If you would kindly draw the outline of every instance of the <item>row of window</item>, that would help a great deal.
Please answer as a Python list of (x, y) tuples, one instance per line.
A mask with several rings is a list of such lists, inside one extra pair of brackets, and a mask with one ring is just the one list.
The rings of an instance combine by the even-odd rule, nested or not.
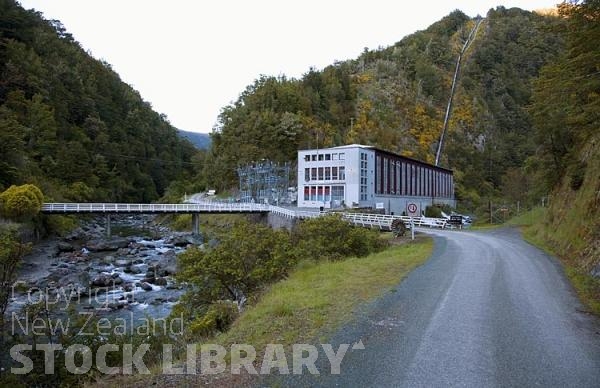
[(304, 186), (303, 190), (304, 192), (304, 200), (307, 201), (344, 201), (344, 186), (340, 185), (332, 185), (330, 186)]
[(375, 190), (376, 194), (390, 195), (402, 195), (436, 197), (444, 197), (449, 198), (453, 197), (453, 178), (451, 174), (441, 171), (408, 162), (380, 156), (376, 156)]
[(305, 168), (305, 182), (314, 181), (345, 180), (345, 166), (336, 166), (334, 167), (321, 167)]
[(303, 157), (305, 162), (316, 161), (320, 161), (341, 160), (345, 160), (345, 153), (320, 153), (316, 154), (307, 154)]
[(367, 169), (368, 165), (367, 160), (367, 154), (362, 152), (360, 154), (360, 201), (365, 201), (368, 199), (367, 188)]

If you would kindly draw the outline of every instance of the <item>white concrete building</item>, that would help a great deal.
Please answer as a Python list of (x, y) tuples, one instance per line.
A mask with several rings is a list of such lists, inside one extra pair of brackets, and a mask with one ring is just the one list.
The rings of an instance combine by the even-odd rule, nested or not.
[(435, 204), (447, 204), (455, 208), (453, 172), (449, 170), (369, 146), (355, 144), (324, 149), (298, 150), (298, 206), (311, 208), (364, 207), (384, 209), (387, 214), (421, 215), (427, 205)]

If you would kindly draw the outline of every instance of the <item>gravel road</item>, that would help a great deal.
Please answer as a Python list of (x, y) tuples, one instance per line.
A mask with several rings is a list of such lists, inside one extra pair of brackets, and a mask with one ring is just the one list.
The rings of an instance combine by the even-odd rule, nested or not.
[(326, 356), (319, 356), (320, 376), (310, 376), (306, 370), (302, 376), (288, 376), (283, 384), (289, 386), (393, 387), (600, 387), (600, 320), (585, 313), (557, 261), (524, 241), (516, 230), (503, 229), (489, 232), (425, 231), (435, 237), (435, 249), (431, 259), (413, 272), (394, 290), (357, 313), (357, 319), (340, 330), (331, 339), (332, 344), (363, 342), (365, 349), (349, 351), (343, 361), (340, 375), (330, 375)]

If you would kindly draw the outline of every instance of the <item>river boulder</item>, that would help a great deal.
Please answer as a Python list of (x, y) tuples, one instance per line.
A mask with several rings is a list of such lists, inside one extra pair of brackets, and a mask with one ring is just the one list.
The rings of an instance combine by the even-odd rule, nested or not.
[(129, 240), (125, 238), (113, 238), (108, 240), (102, 239), (98, 239), (92, 240), (88, 242), (86, 248), (91, 251), (95, 252), (108, 251), (116, 251), (122, 248), (126, 248), (129, 244)]

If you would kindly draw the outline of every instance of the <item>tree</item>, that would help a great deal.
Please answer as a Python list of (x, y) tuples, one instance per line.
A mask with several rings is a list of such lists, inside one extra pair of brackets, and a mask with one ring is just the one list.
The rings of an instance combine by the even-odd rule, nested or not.
[(179, 256), (182, 269), (179, 279), (193, 283), (197, 288), (196, 296), (199, 304), (209, 304), (216, 300), (230, 299), (243, 304), (248, 294), (256, 289), (285, 275), (295, 260), (290, 254), (291, 248), (288, 234), (283, 231), (274, 231), (270, 227), (246, 222), (242, 222), (232, 227), (230, 231), (218, 237), (218, 242), (216, 246), (207, 249), (191, 248)]
[(5, 217), (20, 221), (33, 218), (41, 209), (44, 199), (43, 194), (37, 186), (30, 184), (26, 184), (21, 186), (17, 186), (13, 185), (0, 194), (0, 212)]
[(0, 328), (2, 328), (2, 345), (4, 342), (4, 334), (7, 330), (4, 330), (4, 316), (11, 297), (12, 288), (16, 278), (16, 273), (20, 259), (30, 250), (30, 245), (20, 242), (16, 229), (8, 227), (0, 227)]
[(573, 189), (578, 187), (585, 172), (585, 164), (579, 160), (579, 153), (584, 144), (598, 131), (598, 123), (600, 115), (600, 51), (595, 43), (600, 39), (600, 1), (596, 0), (564, 2), (559, 7), (559, 14), (565, 23), (558, 31), (564, 36), (567, 47), (565, 53), (550, 64), (544, 67), (539, 78), (534, 83), (532, 102), (530, 110), (535, 128), (535, 137), (540, 146), (536, 156), (545, 173), (543, 183), (547, 190), (553, 189), (565, 175), (570, 175)]

